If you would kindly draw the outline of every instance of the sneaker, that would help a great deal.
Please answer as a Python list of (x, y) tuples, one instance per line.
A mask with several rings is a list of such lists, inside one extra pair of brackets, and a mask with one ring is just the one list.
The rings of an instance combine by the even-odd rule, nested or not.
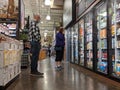
[(59, 67), (55, 67), (55, 70), (60, 71), (62, 69)]
[(65, 68), (61, 66), (59, 68), (63, 69)]
[(31, 75), (34, 76), (43, 76), (44, 74), (45, 73), (36, 72), (32, 72)]

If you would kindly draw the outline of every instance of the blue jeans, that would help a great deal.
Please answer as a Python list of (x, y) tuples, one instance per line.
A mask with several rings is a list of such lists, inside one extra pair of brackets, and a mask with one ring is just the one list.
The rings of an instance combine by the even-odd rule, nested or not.
[(37, 68), (38, 66), (39, 52), (41, 47), (39, 42), (35, 41), (31, 41), (33, 42), (30, 42), (31, 46), (31, 50), (30, 51), (32, 55), (31, 58), (31, 71), (32, 73), (37, 72), (38, 72)]

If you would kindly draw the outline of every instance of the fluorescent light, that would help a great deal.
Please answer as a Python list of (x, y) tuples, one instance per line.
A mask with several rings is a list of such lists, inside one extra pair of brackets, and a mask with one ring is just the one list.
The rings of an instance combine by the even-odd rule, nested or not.
[(43, 23), (43, 21), (40, 22)]
[(51, 19), (50, 15), (47, 15), (46, 18), (46, 20), (50, 20)]
[(46, 33), (48, 30), (45, 30)]
[(45, 0), (45, 5), (50, 5), (51, 1), (50, 3), (50, 0)]
[(107, 12), (103, 12), (103, 13), (98, 14), (102, 16), (107, 16)]
[(44, 6), (45, 5), (42, 5), (42, 9)]
[(48, 36), (47, 35), (47, 33), (44, 33), (44, 37)]

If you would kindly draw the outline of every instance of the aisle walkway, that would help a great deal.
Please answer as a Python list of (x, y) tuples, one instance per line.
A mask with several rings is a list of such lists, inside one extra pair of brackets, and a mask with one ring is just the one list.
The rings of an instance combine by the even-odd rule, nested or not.
[(88, 74), (85, 72), (86, 73), (81, 72), (73, 66), (68, 63), (64, 63), (64, 70), (60, 71), (55, 71), (54, 57), (50, 59), (46, 59), (40, 62), (40, 71), (44, 72), (45, 73), (43, 78), (41, 77), (34, 77), (29, 75), (29, 69), (22, 70), (22, 72), (19, 78), (8, 87), (7, 90), (120, 90), (120, 88), (110, 84), (108, 84), (102, 81), (95, 79), (97, 78), (92, 77)]

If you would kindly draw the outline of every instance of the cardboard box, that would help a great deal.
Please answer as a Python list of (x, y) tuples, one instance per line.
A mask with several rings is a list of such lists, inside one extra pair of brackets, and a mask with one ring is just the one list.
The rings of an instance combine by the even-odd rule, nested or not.
[(5, 42), (1, 42), (0, 45), (0, 50), (8, 50), (10, 46), (9, 47), (10, 44), (6, 42), (5, 44)]
[(4, 63), (4, 66), (6, 66), (10, 64), (10, 54), (9, 50), (4, 50), (4, 61), (3, 59)]

